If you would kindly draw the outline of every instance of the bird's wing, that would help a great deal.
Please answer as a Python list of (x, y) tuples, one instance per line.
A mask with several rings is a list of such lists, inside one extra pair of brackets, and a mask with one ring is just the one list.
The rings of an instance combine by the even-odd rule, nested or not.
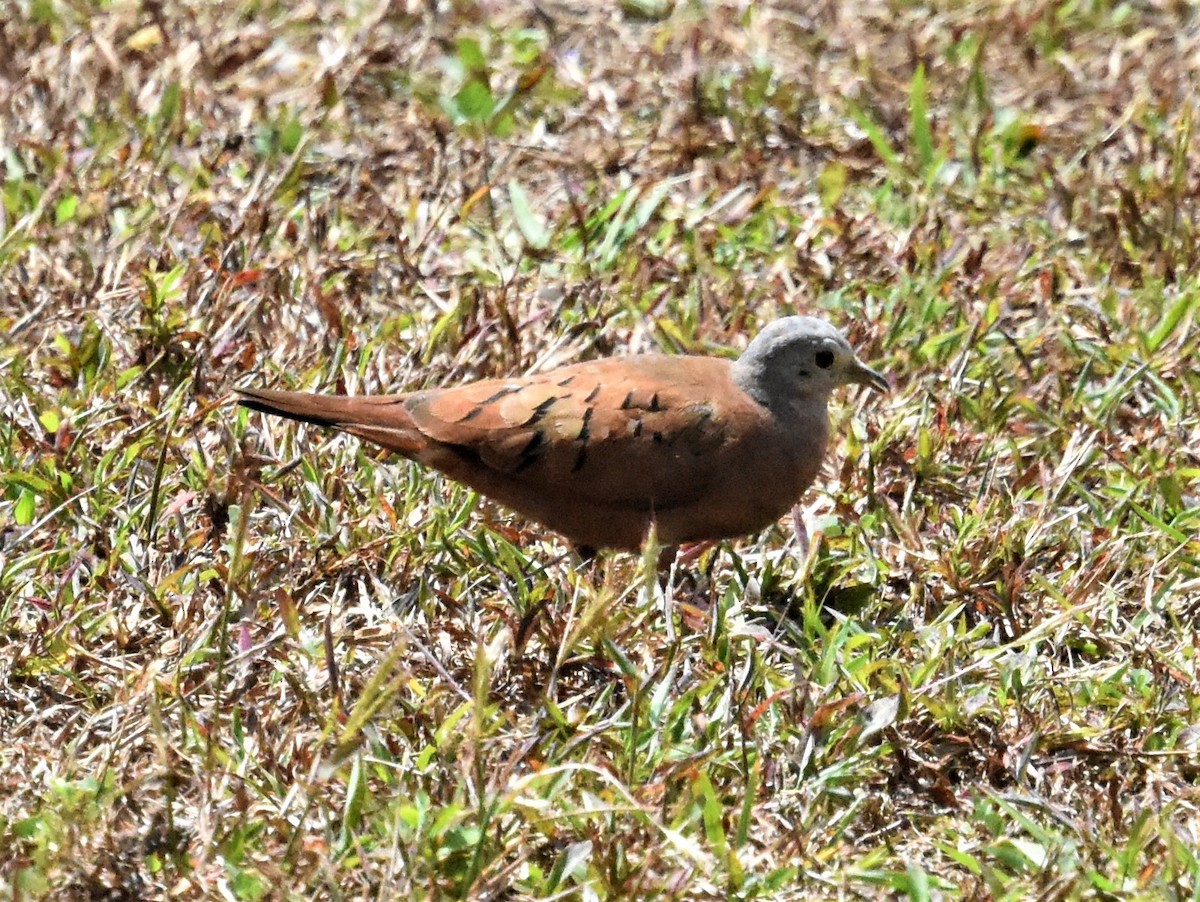
[[(732, 383), (727, 360), (648, 355), (594, 361), (520, 379), (494, 380), (408, 395), (404, 406), (417, 429), (434, 442), (464, 452), (511, 483), (579, 499), (629, 507), (664, 509), (696, 498), (724, 464), (716, 459), (757, 423), (761, 410)], [(428, 462), (438, 466), (431, 453)]]

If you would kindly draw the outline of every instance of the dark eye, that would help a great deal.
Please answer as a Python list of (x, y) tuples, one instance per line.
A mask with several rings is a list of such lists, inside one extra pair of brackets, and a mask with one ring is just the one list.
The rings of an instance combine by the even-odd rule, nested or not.
[(823, 369), (828, 369), (833, 365), (835, 358), (834, 352), (827, 350), (819, 350), (815, 356), (815, 360), (818, 366)]

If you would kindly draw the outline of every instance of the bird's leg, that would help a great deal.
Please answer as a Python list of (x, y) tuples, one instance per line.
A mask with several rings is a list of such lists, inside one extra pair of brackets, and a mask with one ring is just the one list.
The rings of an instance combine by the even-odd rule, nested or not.
[(683, 547), (680, 552), (679, 559), (680, 563), (684, 565), (692, 564), (700, 558), (704, 552), (718, 544), (716, 541), (702, 541), (689, 544)]
[[(699, 575), (692, 566), (704, 552), (714, 546), (714, 542), (692, 543), (682, 548), (671, 546), (659, 549), (658, 562), (659, 585), (666, 603), (680, 617), (682, 622), (689, 630), (703, 632), (708, 628), (712, 600), (706, 587), (710, 574)], [(664, 611), (669, 631), (673, 629), (672, 611)]]
[(599, 558), (599, 551), (594, 545), (573, 545), (573, 554), (567, 555), (578, 560), (572, 562), (572, 568), (577, 573), (586, 578), (593, 588), (598, 588), (602, 580), (602, 568), (598, 566)]
[(677, 546), (664, 546), (659, 548), (656, 567), (660, 588), (665, 592), (668, 587), (670, 579), (672, 567), (675, 561), (676, 555), (678, 550)]
[(803, 509), (800, 504), (796, 504), (791, 510), (791, 515), (794, 532), (802, 553), (802, 558), (807, 558), (810, 550), (810, 541), (803, 514)]

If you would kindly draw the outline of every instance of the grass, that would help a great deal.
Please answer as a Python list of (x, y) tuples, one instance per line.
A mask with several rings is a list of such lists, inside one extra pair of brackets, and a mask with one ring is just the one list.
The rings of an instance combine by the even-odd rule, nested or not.
[[(1195, 625), (1200, 606), (1200, 358), (1194, 12), (1184, 7), (1100, 3), (599, 5), (593, 10), (466, 2), (435, 14), (416, 4), (76, 5), (20, 1), (0, 29), (3, 132), (0, 231), (0, 661), (0, 895), (4, 898), (1194, 898), (1200, 891), (1200, 696)], [(791, 312), (819, 312), (845, 327), (862, 356), (892, 374), (892, 395), (842, 394), (832, 413), (840, 438), (806, 503), (807, 549), (781, 527), (707, 552), (691, 563), (675, 605), (646, 589), (643, 563), (625, 554), (579, 568), (555, 538), (431, 474), (344, 439), (237, 411), (228, 389), (241, 382), (344, 391), (401, 391), (623, 351), (713, 352), (742, 345), (763, 321)]]

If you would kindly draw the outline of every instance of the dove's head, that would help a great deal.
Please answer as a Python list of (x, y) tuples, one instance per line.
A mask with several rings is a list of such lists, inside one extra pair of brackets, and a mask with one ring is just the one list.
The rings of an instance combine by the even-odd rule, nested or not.
[(791, 405), (803, 398), (825, 399), (836, 387), (847, 384), (862, 384), (885, 392), (889, 387), (886, 377), (859, 361), (842, 333), (824, 320), (806, 316), (789, 316), (774, 321), (761, 330), (734, 365), (734, 376), (739, 385), (760, 403), (772, 408)]

